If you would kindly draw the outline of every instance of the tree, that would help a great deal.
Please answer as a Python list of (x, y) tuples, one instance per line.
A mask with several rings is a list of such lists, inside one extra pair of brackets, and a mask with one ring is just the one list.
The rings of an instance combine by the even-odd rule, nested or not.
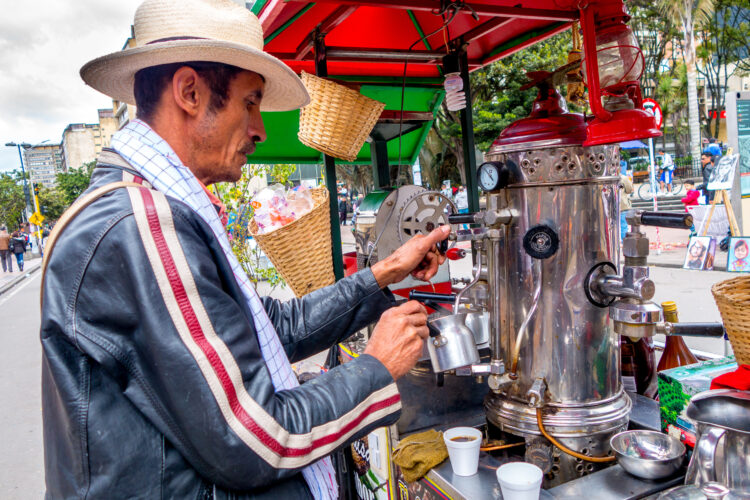
[(45, 217), (45, 222), (58, 219), (70, 204), (66, 202), (65, 195), (59, 190), (55, 188), (49, 188), (42, 186), (38, 195), (38, 201), (40, 209)]
[[(537, 95), (537, 89), (521, 91), (520, 87), (528, 81), (526, 72), (538, 70), (551, 70), (567, 63), (567, 57), (572, 45), (570, 34), (566, 31), (476, 71), (471, 74), (473, 120), (476, 145), (481, 150), (486, 151), (502, 130), (516, 120), (527, 116)], [(441, 181), (447, 179), (466, 184), (459, 112), (448, 111), (445, 101), (438, 113), (431, 133), (443, 146), (439, 147), (433, 141), (427, 153), (421, 155), (423, 174), (433, 188), (439, 188)]]
[[(697, 56), (701, 63), (696, 70), (704, 77), (711, 111), (707, 116), (703, 116), (704, 130), (709, 137), (719, 136), (720, 112), (725, 108), (725, 91), (728, 80), (738, 71), (743, 71), (744, 63), (750, 53), (750, 3), (746, 0), (715, 0), (714, 9), (700, 25), (697, 33), (700, 44), (697, 48)], [(705, 108), (701, 106), (700, 110), (703, 114)]]
[(659, 84), (663, 71), (662, 65), (669, 47), (678, 34), (671, 22), (663, 17), (652, 1), (646, 0), (633, 0), (629, 5), (629, 12), (631, 16), (630, 25), (636, 37), (644, 57), (644, 71), (641, 79), (644, 95), (648, 97), (653, 97)]
[(19, 183), (20, 171), (13, 171), (13, 172), (0, 174), (0, 224), (7, 226), (10, 229), (16, 228), (23, 220), (23, 213), (26, 205), (22, 183)]
[(681, 29), (682, 38), (681, 40), (683, 57), (685, 62), (687, 81), (688, 112), (691, 150), (693, 159), (700, 157), (700, 131), (697, 86), (696, 53), (695, 40), (695, 28), (709, 16), (713, 6), (713, 0), (658, 0), (657, 4), (664, 18)]
[(664, 134), (662, 138), (662, 144), (666, 147), (666, 137), (671, 134), (675, 147), (675, 151), (678, 156), (683, 156), (689, 153), (688, 149), (684, 145), (689, 143), (689, 129), (685, 126), (687, 110), (687, 80), (685, 64), (679, 64), (670, 71), (660, 74), (654, 96), (661, 106), (664, 119)]
[(66, 206), (72, 204), (88, 187), (90, 182), (91, 174), (96, 162), (91, 162), (83, 165), (80, 169), (72, 169), (67, 172), (57, 174), (56, 179), (57, 190), (61, 193)]

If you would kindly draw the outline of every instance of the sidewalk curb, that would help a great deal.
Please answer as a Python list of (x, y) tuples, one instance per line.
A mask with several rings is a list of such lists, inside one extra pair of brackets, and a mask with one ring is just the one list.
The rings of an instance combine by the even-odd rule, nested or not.
[(41, 268), (41, 262), (40, 262), (30, 268), (22, 275), (18, 276), (8, 283), (0, 287), (0, 296), (6, 293), (23, 281), (30, 277), (34, 273)]
[[(650, 262), (648, 267), (660, 267), (664, 268), (683, 269), (683, 264), (677, 263), (656, 263)], [(726, 266), (716, 266), (711, 270), (722, 272), (726, 272)]]

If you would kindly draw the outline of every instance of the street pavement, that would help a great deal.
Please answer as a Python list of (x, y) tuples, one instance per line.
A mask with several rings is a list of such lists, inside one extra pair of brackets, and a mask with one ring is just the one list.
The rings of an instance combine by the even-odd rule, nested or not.
[(0, 351), (0, 438), (2, 445), (0, 453), (0, 498), (12, 500), (43, 499), (44, 490), (41, 405), (40, 386), (41, 360), (39, 336), (40, 317), (39, 306), (40, 275), (38, 271), (0, 297), (0, 316), (2, 323), (0, 334), (3, 339), (3, 347)]
[[(4, 319), (1, 333), (4, 345), (0, 352), (0, 426), (0, 441), (2, 448), (0, 455), (0, 499), (23, 500), (43, 497), (44, 488), (40, 390), (41, 354), (39, 339), (39, 300), (40, 272), (29, 272), (40, 264), (40, 259), (28, 261), (25, 273), (28, 277), (0, 295), (0, 317)], [(666, 249), (657, 256), (653, 250), (650, 259), (652, 263), (651, 275), (656, 284), (655, 301), (673, 300), (677, 302), (681, 321), (721, 321), (710, 291), (711, 284), (737, 275), (718, 271), (698, 271), (681, 269), (687, 234), (663, 229), (662, 238)], [(725, 347), (723, 341), (685, 338), (691, 348), (723, 355)], [(471, 271), (470, 258), (450, 263), (453, 277), (468, 276)], [(259, 291), (283, 300), (293, 296), (288, 288), (269, 289), (263, 284)], [(344, 252), (355, 250), (350, 226), (342, 226)], [(301, 371), (316, 371), (325, 360), (322, 354), (308, 360)], [(11, 281), (20, 277), (20, 273), (0, 275), (0, 290)], [(719, 264), (725, 254), (716, 253)]]

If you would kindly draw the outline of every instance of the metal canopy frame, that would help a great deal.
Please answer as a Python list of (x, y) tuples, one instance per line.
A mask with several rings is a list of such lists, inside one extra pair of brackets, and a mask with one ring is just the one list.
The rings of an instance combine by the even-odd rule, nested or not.
[[(569, 28), (581, 16), (575, 7), (561, 8), (558, 0), (522, 0), (527, 7), (510, 0), (473, 0), (470, 8), (457, 11), (452, 30), (443, 29), (438, 48), (424, 34), (436, 35), (434, 28), (439, 18), (427, 15), (452, 4), (452, 0), (318, 0), (314, 3), (306, 0), (258, 0), (252, 7), (264, 27), (266, 49), (297, 71), (314, 71), (318, 76), (349, 80), (356, 83), (401, 82), (402, 76), (409, 85), (441, 85), (443, 73), (458, 72), (463, 80), (468, 102), (471, 103), (470, 72), (514, 53)], [(390, 167), (386, 141), (399, 136), (387, 123), (399, 120), (399, 112), (385, 111), (371, 136), (370, 150), (376, 187), (387, 186)], [(460, 113), (464, 162), (470, 211), (479, 210), (472, 114), (470, 106)], [(326, 182), (330, 194), (330, 208), (335, 279), (343, 277), (340, 231), (336, 192), (335, 159), (323, 154)], [(390, 25), (376, 32), (383, 36), (373, 38), (369, 18), (381, 21), (392, 12), (402, 31)], [(403, 115), (402, 133), (415, 129), (413, 120), (432, 118), (411, 116)], [(421, 46), (404, 43), (406, 38), (421, 39)], [(363, 29), (347, 33), (357, 22)], [(408, 61), (408, 71), (403, 75), (404, 61)], [(414, 31), (408, 34), (407, 23)], [(336, 32), (344, 24), (343, 32)]]

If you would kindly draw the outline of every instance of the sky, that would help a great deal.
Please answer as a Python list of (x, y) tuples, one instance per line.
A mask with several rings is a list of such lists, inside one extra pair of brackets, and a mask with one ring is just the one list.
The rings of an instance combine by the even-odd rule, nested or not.
[(111, 108), (112, 100), (84, 84), (79, 75), (80, 66), (94, 58), (121, 50), (129, 35), (135, 11), (141, 0), (0, 0), (0, 78), (0, 172), (20, 168), (20, 162), (16, 148), (5, 147), (7, 142), (26, 142), (34, 144), (47, 140), (51, 143), (60, 143), (64, 128), (71, 123), (98, 123), (97, 108)]

